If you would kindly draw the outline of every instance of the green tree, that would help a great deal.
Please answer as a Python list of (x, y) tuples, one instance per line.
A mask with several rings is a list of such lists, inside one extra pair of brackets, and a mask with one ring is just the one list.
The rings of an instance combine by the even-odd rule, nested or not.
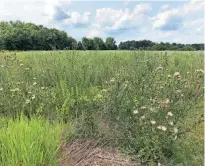
[(106, 46), (103, 40), (101, 40), (103, 39), (99, 37), (95, 37), (93, 38), (94, 46), (95, 50), (105, 50), (106, 48)]
[(0, 50), (4, 50), (5, 49), (4, 40), (0, 38)]
[(106, 49), (109, 50), (116, 50), (117, 48), (116, 42), (114, 38), (110, 37), (107, 37), (106, 40), (105, 45), (106, 43)]

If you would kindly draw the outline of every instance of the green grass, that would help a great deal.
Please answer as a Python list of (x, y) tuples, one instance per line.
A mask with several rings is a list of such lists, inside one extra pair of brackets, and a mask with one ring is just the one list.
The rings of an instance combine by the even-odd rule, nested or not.
[[(36, 117), (30, 121), (24, 119), (11, 121), (10, 124), (15, 123), (19, 125), (19, 129), (26, 130), (20, 124), (25, 123), (29, 125), (40, 120), (40, 124), (43, 119), (38, 119), (38, 117), (43, 117), (54, 124), (62, 123), (69, 126), (72, 123), (72, 138), (101, 138), (113, 140), (125, 153), (135, 156), (146, 164), (160, 162), (165, 163), (169, 161), (175, 165), (202, 165), (203, 159), (203, 125), (198, 126), (192, 133), (187, 133), (175, 141), (173, 138), (175, 137), (174, 128), (178, 128), (179, 132), (190, 126), (197, 118), (196, 113), (203, 114), (203, 95), (204, 91), (203, 87), (204, 75), (202, 70), (204, 66), (203, 52), (198, 51), (194, 52), (182, 52), (170, 51), (166, 52), (144, 51), (32, 51), (30, 52), (8, 52), (0, 56), (0, 115), (8, 119), (18, 119), (19, 115), (23, 114), (27, 117)], [(52, 125), (47, 122), (41, 125), (41, 130), (52, 131), (58, 130), (55, 140), (59, 141), (58, 133), (61, 131), (55, 124), (52, 130), (48, 130)], [(164, 132), (157, 129), (158, 125), (166, 126), (167, 130)], [(15, 153), (10, 153), (14, 156), (19, 155), (17, 150), (21, 148), (21, 143), (17, 141), (18, 147)], [(70, 131), (64, 130), (64, 136), (70, 137)], [(32, 145), (33, 142), (29, 142), (27, 146), (40, 146), (40, 143)], [(38, 149), (33, 152), (33, 156), (39, 157)], [(5, 154), (4, 160), (8, 154), (4, 148), (1, 154)], [(174, 113), (172, 117), (167, 117), (168, 112)], [(38, 136), (44, 139), (44, 133), (39, 133)], [(156, 125), (150, 125), (151, 120), (156, 121)], [(168, 101), (166, 108), (161, 103)], [(180, 79), (173, 74), (180, 73)], [(191, 156), (190, 151), (193, 151), (196, 157)], [(46, 164), (55, 164), (55, 162), (50, 163), (45, 159)], [(138, 111), (138, 115), (133, 113), (134, 109)], [(174, 123), (174, 126), (168, 124), (170, 121)], [(24, 158), (29, 157), (29, 154), (25, 154)], [(13, 136), (10, 140), (16, 142)], [(56, 143), (54, 147), (59, 146), (58, 141)], [(145, 120), (140, 119), (145, 115)], [(6, 126), (1, 130), (7, 130)], [(45, 142), (51, 142), (51, 140), (45, 140)], [(21, 162), (22, 159), (14, 162)], [(120, 139), (123, 137), (127, 139)]]
[(0, 133), (0, 160), (1, 166), (55, 166), (57, 161), (57, 151), (60, 144), (61, 128), (60, 124), (51, 124), (46, 120), (42, 118), (33, 118), (30, 120), (22, 116), (20, 119), (12, 120), (2, 119), (0, 120), (1, 124)]

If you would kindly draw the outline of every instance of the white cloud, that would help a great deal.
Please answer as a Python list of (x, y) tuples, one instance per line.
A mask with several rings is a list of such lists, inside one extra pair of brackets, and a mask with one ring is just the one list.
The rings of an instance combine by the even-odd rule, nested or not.
[(6, 20), (4, 21), (15, 20), (19, 20), (27, 22), (32, 22), (38, 24), (42, 24), (48, 26), (49, 26), (51, 20), (55, 12), (55, 8), (58, 6), (62, 6), (66, 4), (70, 4), (71, 1), (69, 0), (14, 0), (1, 0), (0, 11), (0, 20)]
[(93, 24), (91, 28), (87, 30), (86, 36), (91, 38), (96, 37), (103, 37), (103, 32), (101, 31), (99, 26), (95, 24), (94, 25)]
[(162, 10), (167, 10), (169, 8), (169, 4), (164, 5), (162, 6)]
[[(187, 2), (184, 6), (176, 8), (170, 8), (161, 12), (157, 14), (157, 16), (153, 18), (154, 22), (153, 23), (153, 28), (159, 29), (162, 30), (176, 30), (180, 28), (183, 24), (184, 21), (191, 18), (196, 16), (196, 14), (202, 14), (204, 9), (204, 1), (189, 1), (191, 2)], [(165, 5), (164, 8), (166, 8)]]
[(69, 26), (78, 27), (84, 27), (88, 26), (90, 22), (90, 18), (91, 14), (90, 12), (86, 12), (82, 14), (81, 14), (77, 12), (70, 12), (72, 13), (68, 13), (69, 18), (68, 18), (64, 20), (63, 21), (64, 24)]
[(108, 32), (119, 33), (125, 30), (130, 29), (137, 28), (143, 22), (147, 19), (147, 13), (152, 10), (151, 6), (148, 4), (140, 4), (135, 6), (134, 10), (126, 9), (122, 10), (122, 9), (117, 10), (109, 8), (105, 8), (97, 9), (96, 12), (96, 16), (97, 24), (99, 24), (102, 28), (104, 30)]

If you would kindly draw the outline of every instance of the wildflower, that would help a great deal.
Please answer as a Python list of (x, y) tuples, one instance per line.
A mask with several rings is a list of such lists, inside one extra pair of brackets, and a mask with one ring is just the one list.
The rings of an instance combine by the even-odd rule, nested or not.
[(1, 68), (4, 68), (4, 65), (1, 65)]
[(140, 112), (138, 110), (134, 110), (133, 113), (134, 114), (138, 114)]
[(176, 140), (177, 139), (177, 135), (176, 135), (173, 140)]
[(102, 98), (103, 96), (101, 94), (97, 94), (96, 98), (97, 97), (98, 98)]
[(164, 68), (160, 66), (156, 68), (156, 71), (162, 70)]
[(158, 166), (161, 166), (161, 163), (158, 163)]
[(140, 118), (141, 120), (145, 119), (145, 116), (141, 116)]
[(157, 129), (164, 131), (166, 131), (168, 129), (164, 126), (158, 126)]
[(119, 72), (118, 74), (117, 72), (116, 76), (120, 76)]
[(30, 103), (30, 100), (28, 99), (27, 98), (25, 103), (28, 104)]
[(151, 123), (152, 125), (156, 124), (156, 121), (152, 120)]
[(36, 80), (35, 76), (34, 78), (33, 76), (33, 80)]
[(181, 79), (180, 73), (179, 72), (175, 72), (174, 75), (175, 78), (179, 80)]
[(21, 63), (20, 66), (21, 66), (25, 65)]
[(172, 112), (168, 112), (167, 115), (169, 116), (173, 116)]
[(44, 88), (46, 87), (41, 87), (42, 90), (46, 89)]
[(3, 91), (3, 88), (0, 88), (0, 91)]
[(172, 129), (174, 130), (174, 133), (178, 133), (178, 129), (176, 128)]
[(190, 74), (190, 72), (187, 72), (187, 74)]
[(201, 69), (197, 69), (199, 70), (195, 70), (195, 72), (199, 73), (203, 73), (205, 72)]
[(16, 92), (19, 91), (19, 88), (17, 88), (9, 90), (12, 92)]
[(142, 106), (141, 109), (146, 109), (146, 106)]
[(168, 100), (170, 99), (164, 99), (166, 100), (162, 100), (158, 102), (159, 106), (163, 108), (167, 108), (170, 101)]
[(168, 75), (168, 78), (171, 78), (171, 75)]
[(102, 92), (107, 92), (107, 89), (103, 89)]
[(110, 81), (111, 83), (116, 81), (115, 80), (113, 77)]
[(34, 100), (35, 99), (35, 95), (32, 95), (31, 99)]
[(33, 84), (34, 86), (38, 84), (36, 83), (35, 81)]
[(155, 108), (150, 108), (150, 111), (153, 111), (151, 112), (155, 111)]
[(31, 94), (30, 90), (28, 93), (29, 94)]
[(170, 120), (169, 125), (173, 126), (175, 124), (171, 121)]
[(179, 72), (175, 72), (174, 75), (176, 77), (180, 76), (180, 73)]
[(179, 90), (176, 90), (176, 93), (181, 93), (183, 91)]

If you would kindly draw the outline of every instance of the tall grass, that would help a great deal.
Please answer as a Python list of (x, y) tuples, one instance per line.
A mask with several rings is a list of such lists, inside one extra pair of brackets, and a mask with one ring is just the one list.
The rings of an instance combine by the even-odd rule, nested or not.
[(29, 120), (23, 116), (21, 116), (20, 119), (12, 120), (2, 119), (0, 120), (1, 124), (0, 133), (0, 165), (5, 166), (35, 166), (55, 166), (56, 164), (57, 150), (60, 143), (60, 136), (61, 126), (58, 124), (52, 125), (46, 120), (42, 118), (32, 118)]
[[(91, 137), (111, 140), (121, 148), (123, 152), (131, 155), (145, 163), (157, 164), (166, 162), (167, 158), (173, 158), (175, 155), (175, 145), (187, 136), (179, 133), (184, 132), (187, 127), (191, 126), (194, 121), (189, 121), (187, 126), (183, 125), (190, 113), (192, 119), (196, 120), (198, 116), (194, 110), (199, 110), (198, 114), (203, 114), (203, 105), (198, 106), (203, 100), (203, 81), (204, 77), (203, 64), (203, 52), (171, 52), (117, 51), (61, 51), (45, 52), (37, 51), (35, 52), (27, 52), (7, 53), (0, 56), (0, 114), (7, 117), (18, 117), (22, 113), (29, 118), (33, 116), (42, 116), (52, 121), (57, 121), (74, 124), (74, 137), (86, 138)], [(183, 162), (181, 158), (178, 158), (180, 163)], [(177, 148), (180, 152), (183, 149)], [(201, 149), (203, 145), (199, 147)]]

